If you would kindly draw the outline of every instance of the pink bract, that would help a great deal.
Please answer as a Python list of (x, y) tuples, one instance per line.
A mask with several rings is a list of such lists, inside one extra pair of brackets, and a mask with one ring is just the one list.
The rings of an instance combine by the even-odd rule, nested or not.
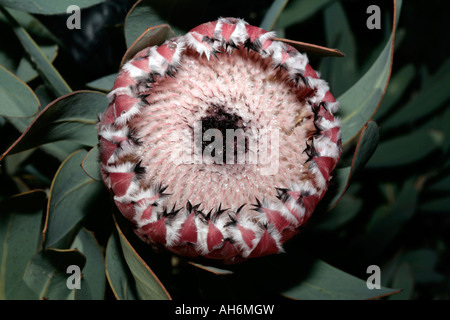
[[(233, 18), (221, 19), (198, 26), (185, 35), (168, 40), (163, 45), (145, 48), (123, 66), (109, 95), (110, 105), (101, 117), (98, 128), (102, 177), (122, 214), (133, 223), (137, 236), (151, 244), (164, 247), (177, 254), (190, 257), (204, 257), (234, 263), (248, 258), (283, 252), (282, 245), (299, 231), (327, 190), (330, 179), (341, 153), (340, 121), (334, 116), (339, 106), (330, 92), (328, 86), (309, 65), (307, 57), (286, 43), (274, 40), (275, 34)], [(218, 141), (205, 138), (206, 129), (220, 129), (224, 136), (227, 128), (243, 134), (245, 143), (241, 151), (245, 158), (238, 158), (239, 152), (234, 149), (227, 156), (225, 147), (208, 154), (205, 141)], [(279, 138), (261, 141), (262, 131)], [(202, 133), (202, 146), (195, 144), (196, 133)], [(204, 131), (195, 131), (200, 122)], [(216, 159), (233, 160), (220, 162)]]

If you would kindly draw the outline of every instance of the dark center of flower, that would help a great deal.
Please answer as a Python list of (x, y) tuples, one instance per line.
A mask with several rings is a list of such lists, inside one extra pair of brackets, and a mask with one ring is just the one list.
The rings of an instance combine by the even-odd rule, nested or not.
[[(248, 149), (248, 142), (243, 118), (236, 114), (226, 112), (223, 105), (212, 104), (206, 111), (206, 115), (201, 118), (202, 135), (201, 140), (201, 147), (203, 157), (214, 163), (219, 165), (228, 164), (241, 163), (245, 161), (245, 155)], [(196, 144), (200, 143), (197, 139)]]

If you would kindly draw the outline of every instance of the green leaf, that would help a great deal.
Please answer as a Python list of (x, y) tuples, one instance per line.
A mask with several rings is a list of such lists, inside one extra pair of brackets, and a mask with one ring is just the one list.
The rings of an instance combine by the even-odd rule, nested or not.
[(429, 212), (439, 212), (447, 214), (449, 213), (450, 203), (450, 196), (445, 196), (447, 197), (443, 197), (427, 201), (421, 204), (420, 207), (421, 210)]
[(33, 40), (29, 34), (9, 13), (6, 9), (0, 7), (0, 11), (6, 16), (14, 32), (27, 53), (30, 57), (30, 59), (33, 63), (35, 68), (41, 76), (44, 81), (49, 85), (56, 96), (61, 96), (69, 93), (72, 91), (66, 82), (59, 73), (53, 66), (44, 53), (34, 40)]
[(59, 161), (61, 162), (65, 160), (69, 155), (78, 150), (83, 148), (84, 146), (78, 143), (67, 140), (62, 140), (60, 141), (59, 141), (43, 145), (41, 147), (44, 151), (54, 157)]
[(402, 260), (408, 263), (411, 267), (414, 279), (417, 284), (422, 284), (439, 283), (445, 280), (445, 276), (435, 271), (438, 263), (439, 257), (437, 252), (433, 250), (429, 249), (420, 249), (418, 250), (408, 252), (403, 255)]
[(266, 13), (260, 25), (261, 28), (268, 31), (273, 30), (280, 16), (280, 15), (286, 6), (288, 2), (288, 0), (274, 0), (272, 4)]
[(341, 168), (336, 170), (334, 181), (333, 183), (337, 185), (336, 189), (337, 189), (336, 193), (331, 201), (329, 205), (329, 209), (333, 208), (338, 203), (349, 186), (352, 176), (364, 167), (377, 148), (379, 137), (379, 132), (377, 124), (373, 121), (369, 121), (362, 129), (361, 133), (354, 152), (352, 162), (350, 167)]
[[(29, 82), (37, 77), (38, 73), (33, 66), (33, 65), (27, 57), (23, 57), (20, 61), (16, 71), (16, 75), (25, 82)], [(57, 55), (58, 49), (58, 45), (43, 45), (39, 47), (50, 62), (54, 61)]]
[(334, 96), (338, 96), (347, 90), (356, 82), (357, 70), (357, 59), (355, 41), (344, 10), (340, 2), (334, 2), (324, 10), (325, 27), (326, 35), (326, 42), (328, 47), (340, 48), (345, 54), (345, 58), (341, 59), (325, 58), (321, 68), (323, 74), (322, 78), (327, 79)]
[(423, 130), (418, 130), (406, 135), (385, 141), (380, 143), (376, 151), (367, 164), (367, 168), (378, 168), (400, 166), (416, 162), (430, 154), (434, 150), (442, 143), (443, 139), (442, 135), (435, 131)]
[(200, 269), (207, 271), (216, 275), (229, 275), (233, 274), (233, 271), (227, 270), (226, 269), (209, 266), (198, 263), (190, 262), (188, 263)]
[(35, 114), (39, 108), (39, 102), (36, 96), (26, 83), (25, 83), (5, 68), (0, 65), (0, 115), (7, 117), (29, 117)]
[(98, 114), (105, 111), (108, 104), (105, 94), (91, 91), (77, 91), (57, 99), (43, 109), (21, 136), (5, 153), (3, 157), (9, 153), (15, 153), (42, 145), (51, 142), (65, 140), (87, 146), (93, 146), (98, 143), (96, 126)]
[(87, 83), (86, 86), (95, 90), (98, 90), (108, 92), (112, 89), (113, 86), (118, 74), (117, 73), (113, 73), (113, 74), (108, 75)]
[(450, 192), (450, 175), (447, 175), (439, 178), (442, 178), (433, 183), (424, 190), (426, 191), (430, 191), (433, 193), (437, 191), (439, 191)]
[(413, 275), (410, 267), (408, 263), (404, 262), (397, 269), (394, 276), (391, 286), (395, 288), (401, 288), (403, 291), (395, 295), (389, 296), (388, 299), (393, 300), (409, 300), (412, 295), (414, 283)]
[(171, 299), (170, 295), (153, 272), (137, 253), (125, 237), (117, 224), (116, 224), (123, 254), (130, 270), (136, 282), (136, 287), (141, 299), (148, 300), (166, 300)]
[(81, 291), (90, 291), (89, 298), (96, 300), (103, 300), (105, 295), (105, 273), (103, 256), (99, 246), (93, 234), (85, 229), (84, 228), (80, 230), (70, 248), (79, 250), (86, 258), (86, 264), (83, 270), (83, 278), (86, 282), (85, 285), (89, 284), (89, 287), (83, 288), (83, 282)]
[(330, 187), (328, 192), (335, 189), (335, 193), (328, 206), (328, 210), (332, 210), (339, 202), (342, 198), (349, 185), (351, 174), (351, 166), (348, 167), (335, 169), (333, 176), (332, 184)]
[[(9, 44), (0, 50), (0, 64), (1, 64), (16, 75), (25, 82), (29, 82), (39, 75), (32, 65), (28, 57), (24, 54), (24, 50), (17, 39), (6, 17), (0, 12), (1, 35), (4, 42)], [(24, 12), (9, 9), (8, 11), (14, 19), (34, 37), (49, 61), (52, 61), (56, 58), (58, 46), (54, 44), (58, 41), (40, 21), (29, 14)], [(13, 37), (15, 39), (8, 39)]]
[(95, 212), (95, 207), (92, 205), (98, 200), (101, 193), (105, 191), (102, 183), (92, 180), (83, 170), (80, 165), (88, 152), (82, 150), (74, 153), (63, 162), (56, 173), (50, 189), (49, 202), (48, 202), (46, 222), (44, 230), (46, 247), (57, 247), (62, 245), (66, 238), (78, 225), (86, 216)]
[(98, 181), (102, 181), (102, 179), (100, 171), (99, 153), (98, 146), (94, 146), (86, 155), (86, 156), (81, 164), (82, 169), (84, 170), (86, 174), (94, 180)]
[(21, 280), (27, 266), (28, 262), (36, 252), (39, 246), (39, 237), (41, 229), (42, 209), (46, 196), (45, 191), (37, 190), (28, 193), (22, 194), (3, 200), (0, 204), (0, 300), (8, 300), (20, 298)]
[(436, 75), (430, 79), (427, 80), (426, 84), (422, 89), (418, 95), (405, 105), (398, 110), (383, 122), (383, 130), (395, 129), (394, 128), (419, 121), (429, 114), (436, 110), (446, 102), (450, 97), (450, 90), (448, 90), (448, 83), (450, 83), (450, 59), (448, 59), (440, 69)]
[[(293, 249), (285, 255), (272, 257), (267, 258), (262, 268), (251, 271), (247, 276), (254, 278), (264, 277), (264, 285), (290, 299), (313, 300), (351, 300), (374, 299), (393, 294), (398, 290), (382, 287), (379, 289), (368, 289), (366, 280), (362, 280), (356, 277), (334, 267), (326, 262), (297, 251)], [(280, 266), (284, 266), (281, 271)]]
[[(13, 9), (7, 9), (8, 12), (17, 20), (19, 24), (27, 30), (31, 35), (37, 39), (40, 39), (57, 43), (58, 39), (51, 33), (47, 27), (31, 14), (22, 11), (18, 11)], [(7, 19), (0, 11), (0, 22), (8, 23)]]
[(326, 57), (344, 57), (345, 55), (341, 51), (337, 49), (333, 49), (313, 44), (297, 41), (288, 39), (278, 38), (274, 38), (274, 40), (280, 41), (288, 44), (297, 49), (298, 51), (303, 52), (317, 56)]
[(293, 25), (301, 22), (312, 16), (326, 5), (330, 3), (335, 0), (293, 0), (285, 9), (281, 14), (278, 21), (278, 27), (283, 28), (287, 28)]
[(136, 289), (134, 279), (127, 265), (121, 249), (119, 237), (117, 233), (113, 233), (109, 238), (106, 250), (106, 266), (105, 266), (107, 278), (116, 299), (121, 300), (138, 300), (139, 298)]
[[(15, 0), (0, 0), (0, 5), (15, 9), (21, 11), (23, 11), (31, 13), (47, 15), (67, 13), (67, 8), (75, 3), (73, 0), (23, 0), (19, 1)], [(106, 0), (77, 0), (76, 5), (81, 8), (86, 8), (103, 2)]]
[(335, 230), (340, 227), (344, 225), (353, 219), (361, 209), (363, 205), (363, 201), (350, 194), (346, 193), (342, 196), (339, 202), (330, 212), (324, 214), (326, 214), (323, 221), (321, 221), (313, 227), (322, 230)]
[(375, 119), (381, 119), (385, 115), (398, 103), (400, 98), (401, 98), (413, 79), (415, 74), (415, 68), (411, 63), (398, 71), (391, 79), (388, 86), (384, 97), (382, 102), (375, 115)]
[(396, 1), (396, 17), (394, 21), (393, 30), (391, 35), (383, 50), (371, 68), (360, 78), (358, 82), (354, 85), (337, 99), (341, 104), (342, 130), (342, 143), (346, 144), (355, 137), (364, 125), (373, 115), (383, 96), (389, 81), (392, 65), (394, 41), (396, 26), (399, 18), (402, 1)]
[(397, 194), (395, 200), (390, 206), (380, 206), (375, 212), (368, 224), (366, 235), (360, 241), (358, 245), (360, 248), (364, 248), (364, 252), (359, 256), (370, 257), (372, 259), (382, 252), (402, 229), (405, 224), (411, 219), (416, 210), (417, 204), (418, 192), (414, 185), (413, 180), (407, 180), (398, 195)]
[[(127, 47), (131, 47), (145, 32), (147, 34), (149, 29), (158, 26), (158, 27), (163, 26), (169, 29), (161, 30), (167, 33), (162, 37), (158, 34), (149, 33), (149, 37), (153, 37), (158, 38), (157, 42), (151, 45), (158, 45), (168, 38), (174, 36), (173, 32), (167, 24), (168, 22), (164, 19), (160, 17), (153, 7), (154, 1), (145, 1), (138, 1), (131, 9), (128, 13), (125, 22), (125, 38)], [(160, 40), (164, 37), (164, 40)], [(167, 2), (166, 7), (167, 9)]]
[(36, 254), (31, 260), (23, 277), (24, 283), (34, 293), (34, 299), (63, 300), (71, 300), (75, 299), (75, 289), (69, 289), (67, 285), (71, 273), (67, 273), (67, 268), (72, 265), (77, 266), (82, 270), (86, 262), (85, 256), (78, 251), (74, 249), (59, 250), (50, 248)]

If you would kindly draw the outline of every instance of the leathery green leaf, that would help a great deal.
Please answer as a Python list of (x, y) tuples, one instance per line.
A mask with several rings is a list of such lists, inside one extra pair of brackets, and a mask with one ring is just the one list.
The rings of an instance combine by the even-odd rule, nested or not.
[(391, 286), (402, 289), (403, 291), (395, 295), (389, 296), (388, 299), (393, 300), (408, 300), (411, 298), (414, 284), (413, 274), (410, 265), (405, 262), (398, 266), (395, 272), (393, 280)]
[(87, 175), (93, 179), (94, 180), (98, 181), (102, 181), (102, 176), (101, 178), (100, 170), (99, 153), (98, 146), (95, 146), (87, 153), (81, 164), (81, 166)]
[(105, 268), (108, 281), (115, 297), (119, 300), (135, 300), (139, 299), (136, 289), (135, 281), (127, 265), (122, 252), (118, 233), (113, 233), (109, 238), (106, 250), (106, 255)]
[(56, 247), (61, 245), (61, 241), (66, 241), (65, 237), (69, 235), (76, 228), (80, 221), (94, 210), (93, 204), (99, 196), (104, 190), (103, 184), (92, 179), (81, 169), (81, 164), (87, 153), (86, 151), (81, 150), (75, 152), (63, 162), (56, 173), (50, 189), (49, 201), (48, 201), (46, 222), (44, 230), (46, 247)]
[(105, 284), (106, 282), (103, 256), (99, 246), (92, 232), (90, 232), (83, 228), (80, 231), (72, 244), (71, 248), (80, 251), (86, 258), (86, 264), (83, 270), (83, 278), (89, 286), (86, 290), (82, 290), (86, 288), (81, 288), (81, 292), (86, 291), (90, 291), (89, 298), (96, 300), (103, 300), (105, 293)]
[(113, 74), (108, 75), (87, 83), (86, 86), (92, 89), (97, 90), (108, 92), (111, 90), (113, 86), (118, 74), (117, 73), (113, 73)]
[(374, 168), (401, 166), (418, 161), (428, 155), (441, 144), (444, 138), (439, 132), (428, 130), (418, 130), (406, 135), (394, 138), (380, 143), (376, 151), (367, 164), (367, 167)]
[(77, 91), (57, 99), (44, 108), (14, 144), (7, 150), (3, 156), (9, 153), (14, 153), (33, 148), (52, 142), (59, 141), (69, 141), (88, 146), (93, 146), (98, 143), (96, 126), (98, 114), (105, 111), (108, 104), (105, 94), (92, 91)]
[(398, 292), (398, 290), (382, 287), (376, 290), (372, 290), (368, 288), (366, 281), (344, 272), (320, 260), (316, 260), (311, 264), (307, 276), (296, 285), (282, 292), (283, 295), (290, 298), (306, 300), (352, 300), (375, 299), (394, 294)]
[(233, 271), (215, 267), (211, 266), (204, 265), (199, 263), (191, 262), (188, 263), (198, 268), (214, 274), (219, 275), (228, 275), (233, 274)]
[[(264, 259), (264, 268), (255, 266), (251, 260), (247, 265), (244, 276), (250, 279), (260, 280), (264, 276), (263, 285), (269, 289), (291, 299), (312, 300), (352, 300), (375, 299), (390, 295), (399, 291), (381, 286), (380, 289), (372, 290), (368, 288), (366, 280), (360, 279), (337, 268), (300, 250), (296, 247), (286, 246), (287, 254), (268, 257)], [(284, 270), (280, 272), (281, 264)]]
[(380, 119), (390, 111), (393, 106), (397, 103), (413, 79), (415, 74), (415, 68), (412, 64), (405, 66), (395, 74), (393, 76), (390, 81), (385, 95), (381, 104), (374, 117), (376, 119)]
[(34, 92), (20, 79), (5, 68), (0, 65), (0, 115), (7, 117), (28, 117), (32, 116), (38, 112), (40, 104)]
[(103, 2), (106, 0), (78, 0), (75, 2), (71, 0), (59, 0), (55, 1), (43, 0), (23, 0), (19, 1), (15, 0), (0, 0), (0, 5), (4, 6), (18, 10), (27, 12), (31, 13), (47, 15), (58, 14), (63, 14), (67, 13), (68, 7), (75, 4), (80, 8), (84, 8), (89, 7)]
[(44, 191), (40, 190), (36, 190), (26, 193), (17, 195), (3, 200), (0, 204), (0, 300), (5, 300), (20, 299), (21, 281), (29, 261), (39, 248), (39, 236), (41, 229), (42, 207), (45, 202), (46, 195)]
[(281, 14), (278, 23), (278, 27), (283, 28), (287, 28), (293, 25), (301, 22), (312, 16), (326, 5), (334, 0), (293, 0), (284, 10)]
[[(37, 77), (38, 73), (33, 66), (33, 65), (27, 57), (22, 57), (17, 68), (16, 72), (17, 76), (25, 82), (29, 82)], [(49, 61), (52, 62), (54, 61), (57, 55), (58, 51), (58, 45), (41, 45), (40, 48)]]
[(136, 287), (141, 299), (148, 300), (166, 300), (171, 299), (169, 294), (157, 277), (149, 267), (142, 259), (128, 241), (116, 223), (116, 225), (119, 235), (122, 251), (129, 268), (136, 282)]
[(44, 53), (34, 40), (33, 40), (29, 34), (15, 19), (8, 11), (0, 6), (0, 10), (7, 18), (11, 27), (25, 50), (30, 57), (34, 67), (41, 76), (44, 81), (49, 85), (56, 96), (61, 96), (70, 93), (72, 90), (63, 78), (48, 59)]
[[(78, 278), (74, 272), (69, 269), (69, 266), (74, 266), (81, 272), (86, 262), (86, 257), (78, 251), (74, 249), (68, 249), (62, 250), (49, 248), (38, 253), (33, 257), (28, 266), (23, 277), (23, 281), (27, 288), (33, 292), (34, 299), (45, 300), (71, 300), (75, 299), (75, 288), (69, 288), (76, 285)], [(81, 286), (80, 290), (84, 289)]]
[(443, 105), (450, 97), (450, 90), (448, 90), (448, 85), (450, 82), (450, 59), (448, 59), (441, 67), (437, 74), (427, 81), (426, 85), (422, 89), (419, 94), (418, 94), (405, 105), (400, 108), (382, 123), (384, 130), (392, 129), (402, 125), (414, 123), (422, 119)]
[(375, 151), (377, 147), (379, 139), (379, 130), (377, 124), (373, 121), (369, 121), (363, 128), (356, 146), (352, 161), (351, 166), (337, 169), (335, 175), (336, 175), (335, 182), (337, 191), (329, 205), (329, 209), (332, 209), (340, 200), (350, 184), (350, 181), (353, 175), (363, 168)]
[(131, 47), (132, 45), (137, 43), (137, 40), (142, 39), (143, 35), (148, 33), (148, 30), (156, 26), (156, 28), (163, 25), (166, 29), (161, 31), (167, 32), (164, 37), (160, 37), (160, 34), (149, 33), (147, 40), (151, 38), (155, 38), (159, 41), (163, 38), (166, 40), (167, 35), (175, 36), (168, 25), (166, 20), (160, 17), (153, 7), (154, 3), (153, 1), (142, 0), (136, 2), (134, 6), (130, 10), (127, 15), (125, 22), (125, 36), (127, 47)]
[(268, 31), (272, 30), (275, 26), (280, 15), (287, 4), (289, 0), (274, 0), (272, 4), (266, 13), (260, 25), (261, 28), (266, 30)]
[(339, 96), (348, 89), (355, 83), (357, 74), (356, 51), (355, 41), (349, 24), (344, 10), (340, 2), (334, 2), (324, 10), (324, 14), (326, 35), (327, 46), (338, 48), (345, 53), (345, 59), (335, 59), (330, 57), (323, 60), (320, 70), (322, 70), (322, 78), (327, 79), (334, 96)]
[(358, 133), (375, 112), (380, 103), (389, 82), (392, 67), (395, 33), (397, 24), (399, 17), (402, 1), (394, 1), (394, 9), (395, 15), (392, 33), (383, 50), (369, 70), (359, 79), (359, 81), (337, 99), (341, 104), (340, 112), (342, 119), (342, 143), (345, 144), (352, 140)]

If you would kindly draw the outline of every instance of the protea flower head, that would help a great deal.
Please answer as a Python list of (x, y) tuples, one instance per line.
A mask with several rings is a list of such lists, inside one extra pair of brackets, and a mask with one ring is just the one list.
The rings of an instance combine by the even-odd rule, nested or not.
[(327, 85), (311, 67), (306, 56), (284, 42), (274, 40), (275, 34), (233, 18), (223, 18), (197, 26), (185, 35), (168, 40), (162, 45), (145, 48), (123, 66), (109, 95), (110, 105), (100, 119), (98, 129), (102, 176), (122, 214), (133, 223), (135, 232), (142, 240), (184, 256), (216, 259), (231, 263), (250, 258), (281, 252), (283, 243), (298, 232), (324, 195), (341, 152), (340, 121), (333, 115), (339, 108)]

